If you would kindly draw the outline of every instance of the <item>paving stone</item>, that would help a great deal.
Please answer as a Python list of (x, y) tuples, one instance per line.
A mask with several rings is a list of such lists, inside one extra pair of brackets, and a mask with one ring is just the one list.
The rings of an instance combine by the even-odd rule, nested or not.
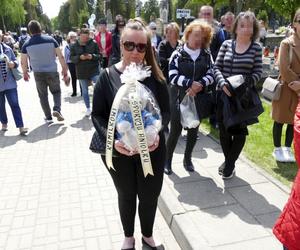
[(216, 186), (215, 182), (210, 178), (206, 180), (177, 184), (173, 185), (175, 194), (178, 200), (182, 205), (186, 211), (190, 211), (200, 209), (216, 207), (226, 205), (232, 204), (236, 203), (235, 199), (230, 195), (230, 193)]
[(228, 189), (228, 190), (240, 204), (252, 214), (255, 215), (260, 215), (269, 213), (278, 212), (282, 209), (285, 204), (287, 200), (287, 194), (273, 184), (269, 182), (265, 183), (256, 184), (249, 186), (232, 188)]
[(224, 244), (229, 244), (235, 242), (239, 242), (254, 239), (259, 237), (263, 237), (270, 236), (269, 232), (250, 214), (243, 208), (238, 204), (223, 206), (217, 208), (207, 209), (200, 211), (196, 211), (189, 214), (191, 219), (198, 229), (203, 237), (209, 242), (209, 246), (213, 247)]

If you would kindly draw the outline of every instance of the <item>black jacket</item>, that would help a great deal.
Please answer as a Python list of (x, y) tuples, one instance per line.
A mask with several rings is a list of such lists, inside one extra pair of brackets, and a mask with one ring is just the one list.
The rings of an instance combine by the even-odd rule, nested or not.
[[(113, 64), (109, 69), (109, 77), (106, 70), (102, 71), (94, 89), (93, 104), (92, 117), (92, 121), (97, 131), (101, 135), (106, 138), (106, 133), (109, 116), (112, 104), (117, 91), (120, 87), (122, 85), (120, 79), (120, 73)], [(168, 125), (170, 117), (170, 113), (169, 98), (168, 92), (166, 84), (158, 81), (151, 75), (151, 76), (145, 79), (142, 83), (149, 88), (154, 95), (157, 101), (161, 111), (162, 121), (163, 127)], [(164, 136), (162, 132), (160, 132), (160, 136)]]
[(229, 130), (234, 127), (245, 127), (249, 125), (254, 124), (258, 122), (258, 117), (264, 110), (261, 101), (257, 92), (254, 86), (252, 87), (248, 87), (245, 91), (243, 95), (235, 95), (231, 97), (228, 96), (222, 91), (219, 92), (221, 98), (217, 101), (222, 101), (222, 105), (218, 105), (219, 113), (219, 117), (222, 121), (226, 129)]
[(158, 56), (161, 69), (164, 75), (167, 80), (168, 85), (169, 83), (168, 79), (169, 79), (168, 73), (169, 65), (169, 60), (173, 52), (177, 47), (179, 45), (178, 41), (175, 48), (172, 47), (168, 41), (164, 40), (159, 44), (158, 49)]
[[(70, 60), (75, 64), (76, 70), (77, 79), (89, 79), (93, 76), (99, 74), (99, 61), (100, 57), (99, 48), (96, 42), (94, 42), (91, 38), (87, 43), (86, 45), (80, 45), (79, 40), (78, 40), (73, 44), (70, 47)], [(92, 60), (80, 60), (80, 56), (84, 54), (92, 54)]]

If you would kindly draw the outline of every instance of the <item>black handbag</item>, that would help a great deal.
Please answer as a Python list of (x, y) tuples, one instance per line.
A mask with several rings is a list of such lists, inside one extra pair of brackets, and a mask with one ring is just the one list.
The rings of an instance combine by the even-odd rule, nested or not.
[(212, 91), (208, 91), (210, 92), (205, 92), (197, 94), (195, 100), (196, 107), (200, 120), (201, 120), (205, 118), (209, 118), (211, 115), (215, 114), (215, 110), (216, 106), (215, 99), (214, 95)]
[(106, 147), (106, 138), (102, 135), (98, 135), (100, 134), (96, 131), (95, 131), (92, 137), (89, 148), (92, 152), (97, 153), (103, 155), (105, 155)]

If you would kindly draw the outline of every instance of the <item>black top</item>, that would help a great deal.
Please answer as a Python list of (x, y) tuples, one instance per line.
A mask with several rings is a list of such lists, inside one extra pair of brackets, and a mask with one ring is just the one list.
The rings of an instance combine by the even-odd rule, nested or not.
[(167, 79), (167, 83), (169, 84), (169, 78), (168, 74), (169, 70), (169, 60), (173, 52), (177, 47), (179, 45), (178, 41), (174, 49), (167, 40), (163, 40), (159, 45), (158, 49), (158, 53), (160, 66), (166, 79)]
[[(99, 59), (100, 57), (99, 48), (96, 42), (91, 39), (84, 45), (81, 45), (78, 40), (73, 44), (70, 45), (70, 60), (75, 64), (76, 68), (76, 73), (77, 79), (89, 79), (94, 76), (99, 74)], [(82, 60), (81, 61), (80, 56), (84, 54), (91, 54), (93, 59), (89, 60)]]
[[(110, 112), (114, 98), (118, 90), (122, 84), (120, 78), (121, 73), (114, 65), (109, 68), (109, 77), (106, 70), (102, 71), (96, 84), (94, 90), (93, 103), (92, 120), (96, 130), (100, 134), (106, 137), (106, 133)], [(152, 75), (141, 82), (141, 83), (148, 87), (151, 91), (156, 99), (161, 110), (162, 122), (163, 127), (168, 125), (170, 116), (169, 97), (166, 84), (158, 81)]]
[(225, 40), (229, 40), (231, 38), (231, 34), (223, 28), (222, 28), (218, 30), (213, 36), (210, 47), (211, 53), (213, 57), (214, 60), (216, 60), (218, 53), (222, 44)]

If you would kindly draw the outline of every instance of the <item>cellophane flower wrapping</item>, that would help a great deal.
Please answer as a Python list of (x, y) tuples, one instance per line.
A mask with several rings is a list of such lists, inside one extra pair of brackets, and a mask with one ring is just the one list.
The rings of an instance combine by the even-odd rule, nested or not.
[[(152, 146), (157, 138), (159, 131), (161, 130), (162, 124), (161, 114), (159, 106), (153, 94), (146, 86), (139, 82), (143, 80), (151, 74), (149, 67), (144, 67), (140, 65), (131, 64), (123, 73), (121, 76), (121, 81), (126, 84), (131, 84), (135, 86), (136, 97), (138, 101), (141, 112), (141, 115), (144, 127), (145, 133), (147, 139), (148, 147)], [(124, 143), (126, 149), (132, 152), (138, 150), (137, 133), (134, 126), (132, 112), (131, 112), (129, 95), (131, 94), (132, 89), (128, 88), (124, 95), (122, 96), (117, 115), (116, 124), (116, 139)]]

